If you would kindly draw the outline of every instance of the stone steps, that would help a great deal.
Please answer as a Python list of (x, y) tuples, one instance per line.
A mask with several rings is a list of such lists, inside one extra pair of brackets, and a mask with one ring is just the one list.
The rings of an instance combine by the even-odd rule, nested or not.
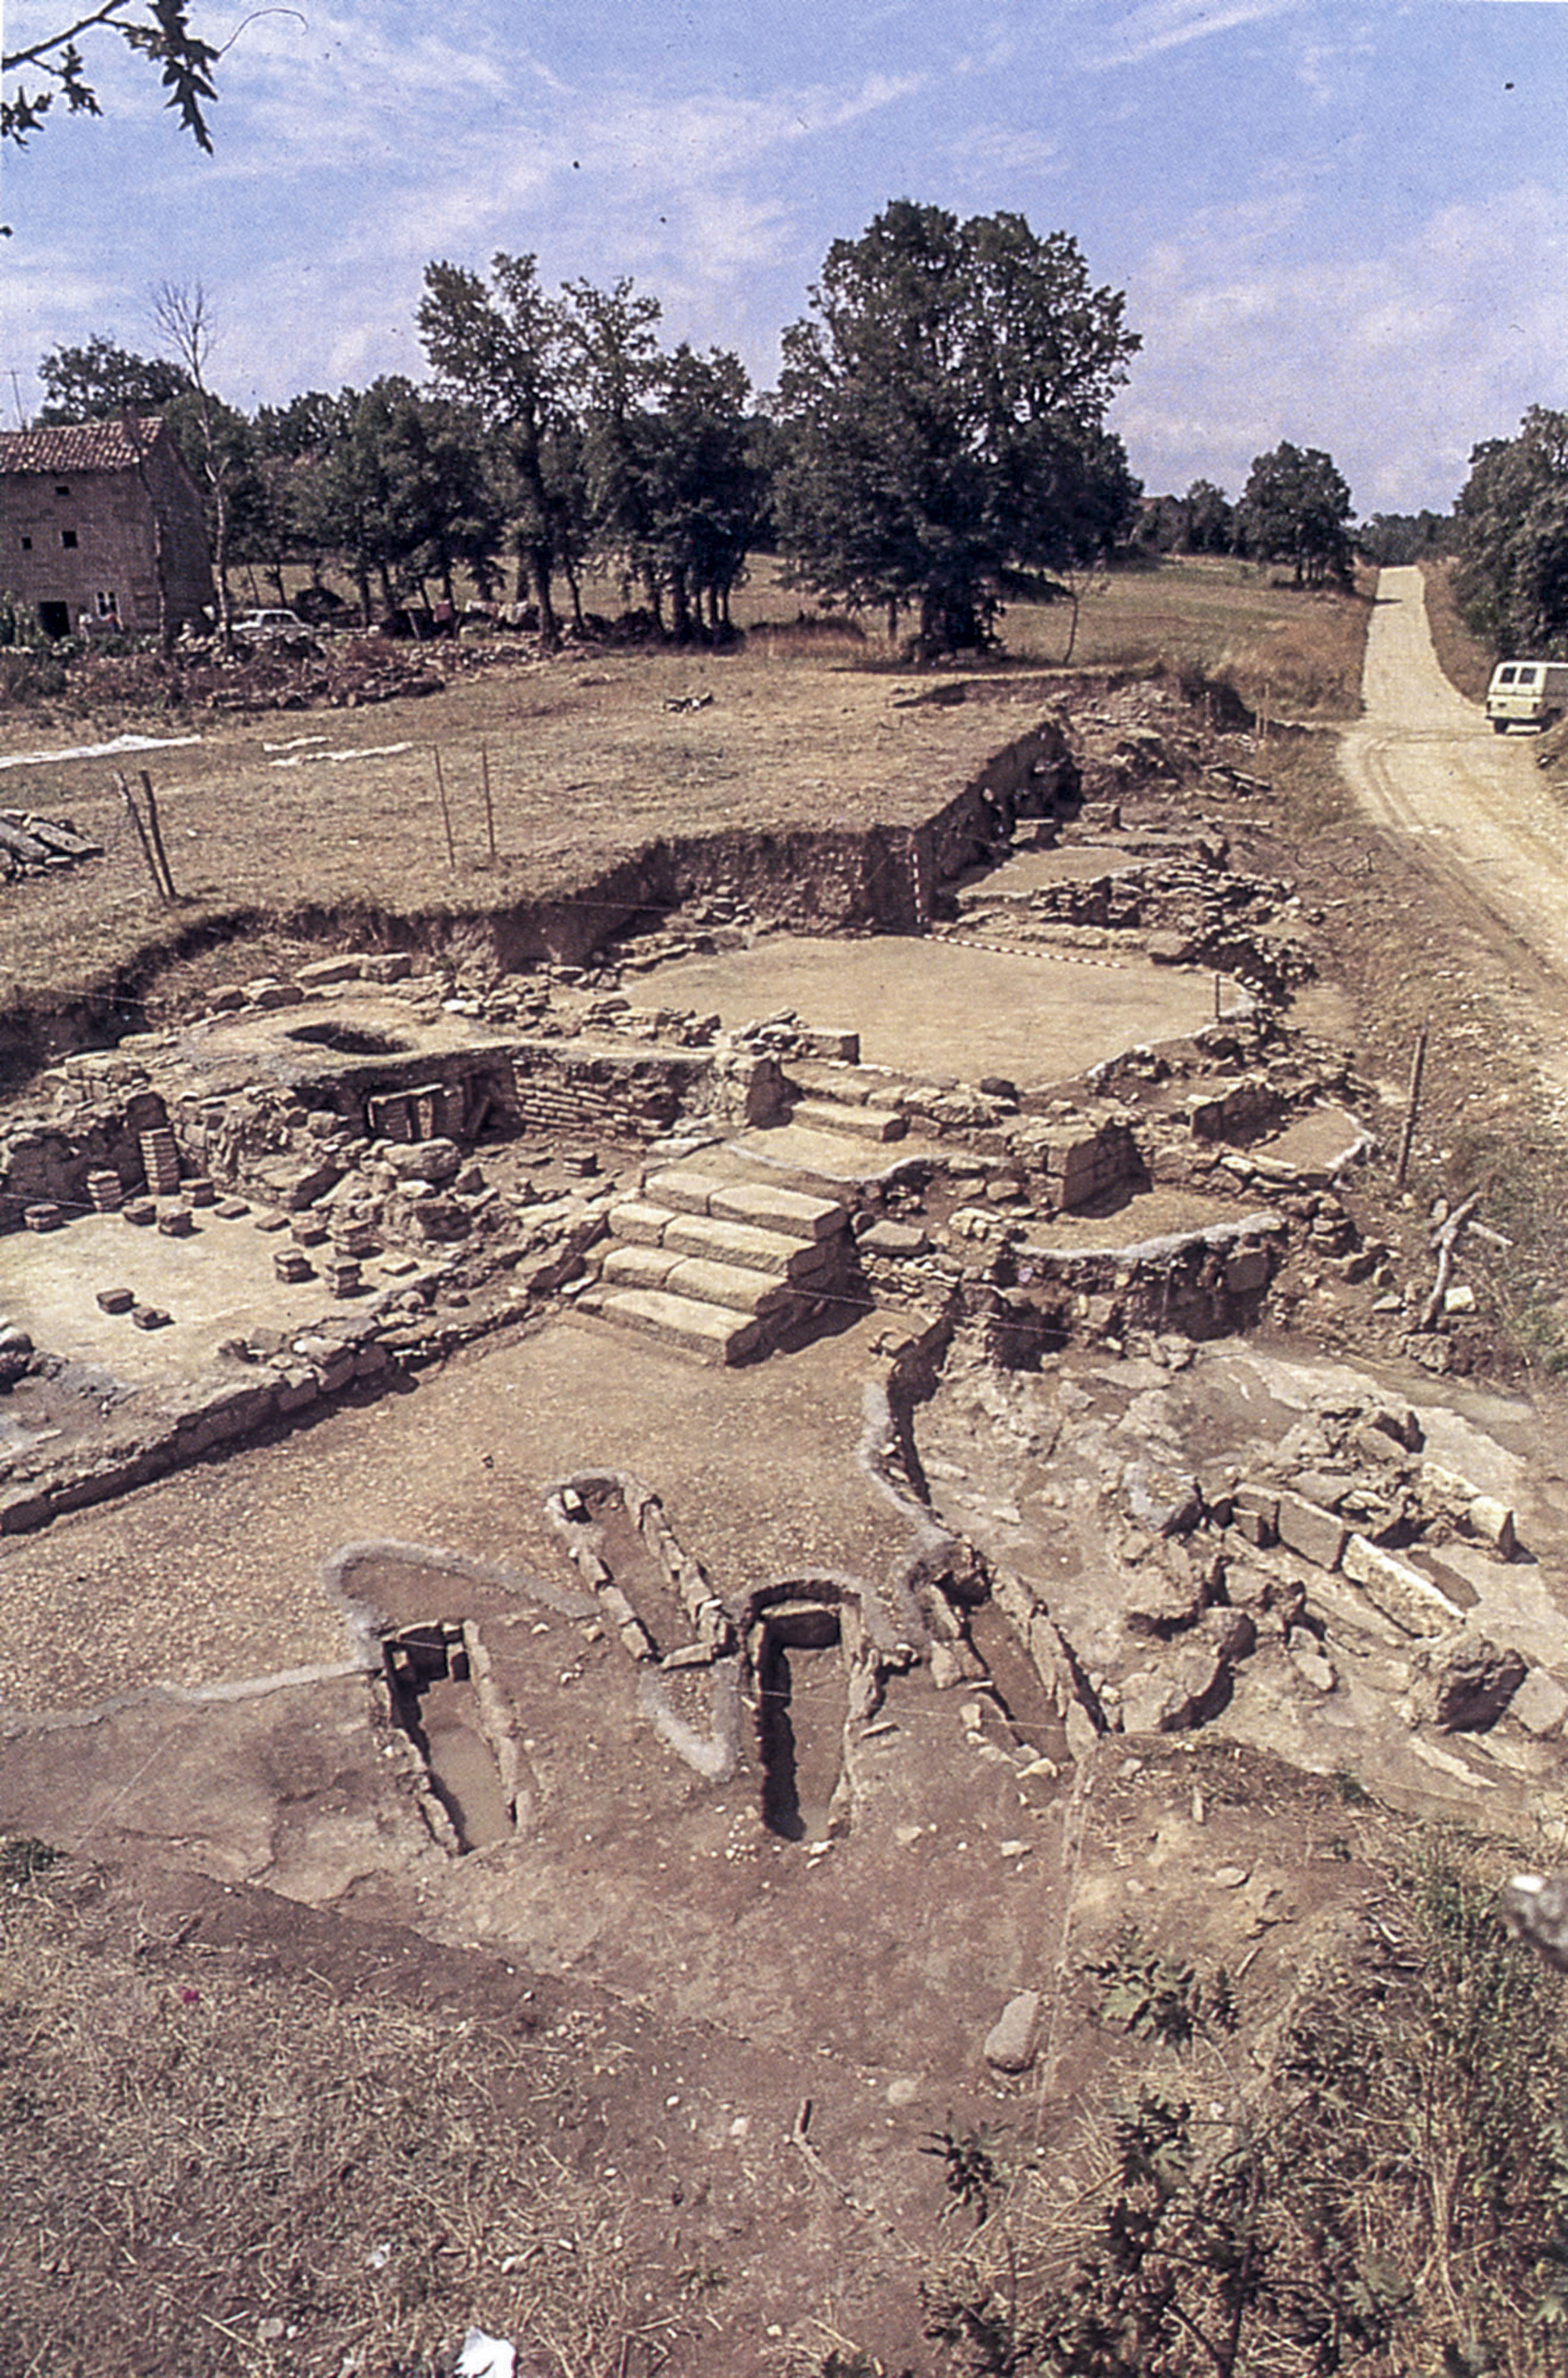
[(843, 1266), (850, 1245), (845, 1207), (836, 1199), (812, 1195), (766, 1179), (712, 1171), (694, 1163), (671, 1167), (646, 1179), (639, 1195), (611, 1207), (598, 1279), (577, 1299), (581, 1308), (707, 1360), (736, 1363), (767, 1351), (770, 1339), (804, 1319)]
[(907, 1118), (894, 1109), (868, 1102), (853, 1104), (810, 1095), (796, 1100), (790, 1113), (791, 1124), (813, 1130), (837, 1132), (880, 1144), (904, 1137), (908, 1129)]

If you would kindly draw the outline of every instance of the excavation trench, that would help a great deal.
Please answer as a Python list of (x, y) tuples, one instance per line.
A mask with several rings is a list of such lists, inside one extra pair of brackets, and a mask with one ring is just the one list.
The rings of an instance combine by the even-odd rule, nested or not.
[(761, 1770), (760, 1811), (767, 1830), (786, 1841), (811, 1843), (828, 1838), (832, 1803), (842, 1776), (846, 1680), (838, 1610), (827, 1603), (794, 1600), (774, 1604), (759, 1623), (754, 1642), (758, 1750)]
[(170, 970), (229, 949), (243, 967), (245, 944), (284, 941), (438, 955), (457, 943), (468, 953), (484, 947), (502, 971), (539, 963), (584, 965), (618, 938), (671, 916), (685, 904), (722, 888), (793, 931), (920, 931), (929, 922), (948, 882), (1002, 851), (1017, 818), (1069, 811), (1078, 799), (1079, 773), (1059, 728), (1044, 720), (997, 751), (954, 795), (916, 823), (749, 831), (658, 838), (607, 859), (539, 896), (497, 903), (400, 910), (373, 901), (217, 908), (149, 933), (134, 955), (70, 993), (19, 986), (0, 1009), (0, 1087), (78, 1050), (107, 1050), (145, 1028)]
[(444, 1620), (404, 1627), (383, 1641), (383, 1660), (392, 1719), (413, 1746), (424, 1767), (431, 1794), (445, 1812), (460, 1855), (513, 1838), (514, 1817), (489, 1736), (473, 1675), (468, 1633), (461, 1622)]

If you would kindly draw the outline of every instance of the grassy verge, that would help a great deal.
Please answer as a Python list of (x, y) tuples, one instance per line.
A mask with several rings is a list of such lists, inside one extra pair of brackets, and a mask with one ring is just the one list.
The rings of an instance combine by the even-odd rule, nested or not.
[(1454, 563), (1446, 560), (1421, 565), (1428, 620), (1440, 667), (1454, 687), (1472, 702), (1484, 701), (1495, 660), (1491, 648), (1470, 631), (1460, 615), (1454, 591)]
[[(1462, 966), (1432, 966), (1432, 953), (1450, 946), (1454, 918), (1442, 896), (1360, 822), (1340, 773), (1332, 738), (1313, 736), (1281, 744), (1270, 760), (1278, 850), (1263, 854), (1322, 914), (1330, 976), (1344, 985), (1355, 1012), (1358, 1072), (1384, 1093), (1381, 1129), (1387, 1160), (1357, 1193), (1364, 1229), (1400, 1244), (1411, 1278), (1431, 1277), (1426, 1237), (1428, 1209), (1441, 1197), (1454, 1204), (1479, 1193), (1478, 1219), (1507, 1243), (1470, 1235), (1465, 1243), (1464, 1272), (1481, 1300), (1477, 1336), (1489, 1366), (1539, 1375), (1568, 1371), (1568, 1149), (1515, 1033), (1475, 977)], [(1404, 1094), (1418, 1036), (1425, 1026), (1430, 1037), (1423, 1091), (1405, 1205), (1388, 1195)]]
[[(1159, 663), (1230, 682), (1251, 708), (1265, 707), (1271, 715), (1329, 720), (1356, 716), (1371, 607), (1370, 590), (1360, 586), (1353, 594), (1298, 590), (1254, 565), (1227, 558), (1171, 558), (1150, 569), (1117, 570), (1096, 584), (1083, 605), (1073, 662), (1085, 667), (1153, 666)], [(1041, 662), (1060, 661), (1069, 630), (1067, 606), (1019, 606), (1010, 608), (1002, 624), (1009, 654)]]
[(397, 2000), (381, 1988), (349, 1996), (312, 1971), (248, 1962), (103, 1919), (92, 1878), (66, 1864), (40, 1873), (38, 1845), (0, 1840), (0, 2369), (85, 2378), (88, 2372), (298, 2378), (305, 2372), (427, 2377), (430, 2348), (480, 2320), (494, 2332), (533, 2339), (552, 2372), (624, 2369), (629, 2337), (673, 2345), (682, 2325), (678, 2300), (634, 2242), (642, 2222), (632, 2191), (581, 2154), (581, 2072), (557, 2039)]

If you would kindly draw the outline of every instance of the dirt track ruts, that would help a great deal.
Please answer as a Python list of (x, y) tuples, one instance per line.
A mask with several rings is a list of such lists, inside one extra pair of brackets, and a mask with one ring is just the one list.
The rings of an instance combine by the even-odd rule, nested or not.
[(1438, 885), (1453, 905), (1456, 938), (1449, 955), (1499, 1002), (1557, 1104), (1568, 1110), (1568, 865), (1562, 813), (1536, 767), (1534, 737), (1494, 737), (1481, 711), (1452, 688), (1438, 665), (1426, 618), (1420, 573), (1413, 568), (1382, 571), (1362, 678), (1364, 716), (1341, 738), (1343, 770), (1364, 810), (1400, 847), (1400, 856)]

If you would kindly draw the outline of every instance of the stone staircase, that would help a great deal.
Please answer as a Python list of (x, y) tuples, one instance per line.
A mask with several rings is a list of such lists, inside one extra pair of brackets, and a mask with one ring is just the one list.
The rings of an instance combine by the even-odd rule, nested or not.
[(850, 1291), (853, 1247), (844, 1204), (743, 1173), (720, 1172), (694, 1160), (654, 1174), (643, 1183), (640, 1194), (611, 1207), (598, 1279), (576, 1299), (579, 1307), (710, 1362), (735, 1363), (760, 1357)]
[(795, 1094), (790, 1114), (790, 1123), (797, 1129), (836, 1133), (876, 1145), (902, 1139), (908, 1131), (908, 1118), (898, 1110), (896, 1083), (881, 1074), (847, 1063), (794, 1061), (788, 1068), (788, 1080)]

